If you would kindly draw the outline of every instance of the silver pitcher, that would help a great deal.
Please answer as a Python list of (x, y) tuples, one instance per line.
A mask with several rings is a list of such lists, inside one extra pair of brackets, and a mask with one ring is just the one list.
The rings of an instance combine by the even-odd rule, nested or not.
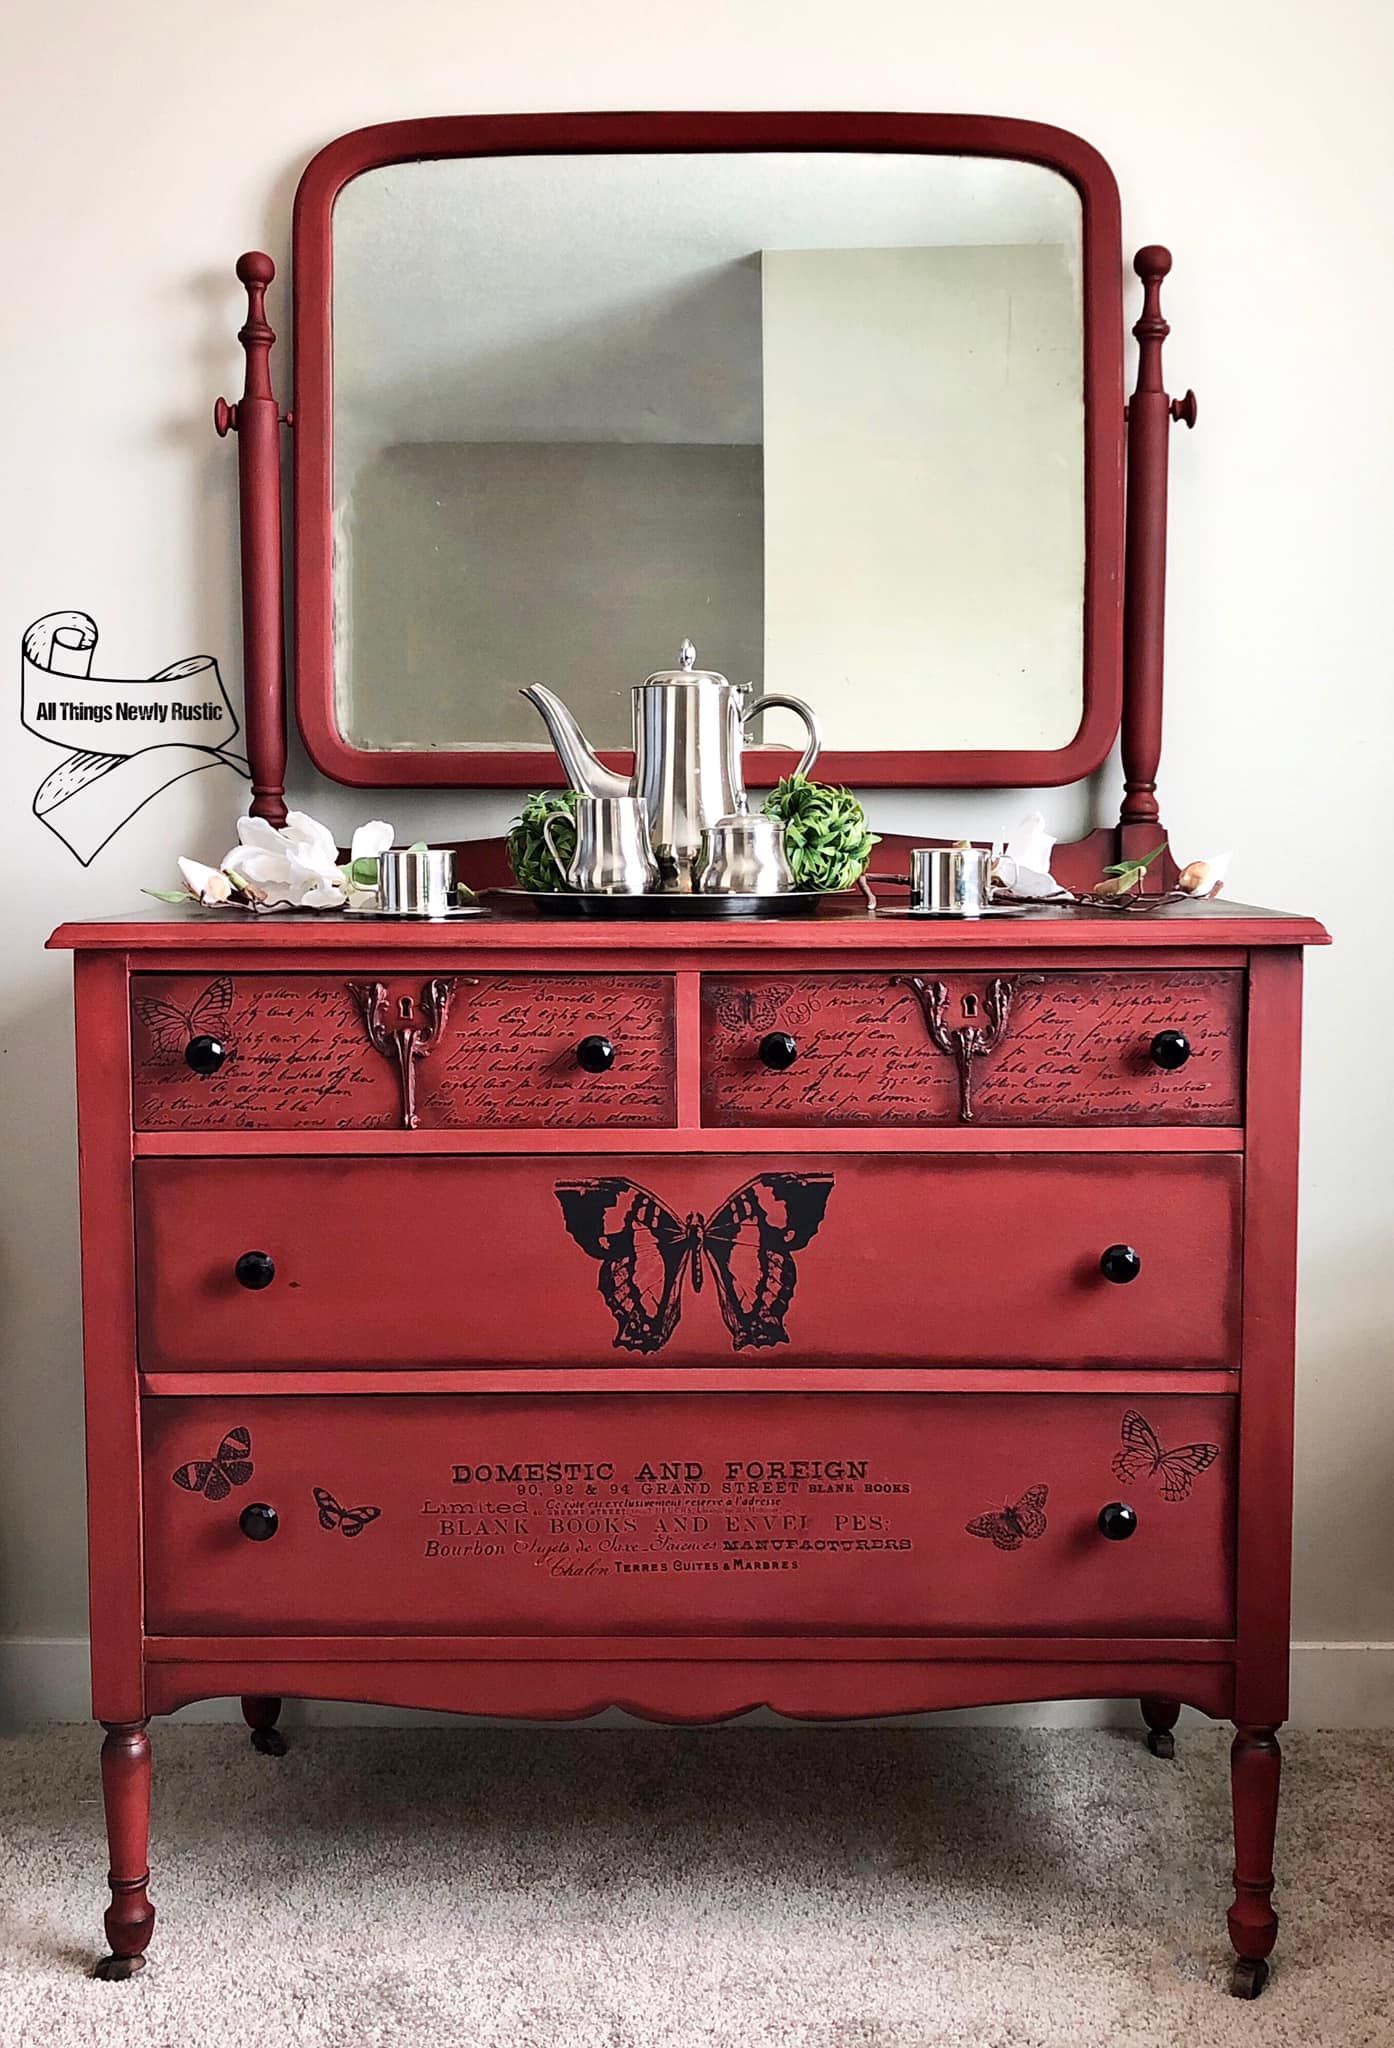
[(797, 772), (808, 774), (817, 760), (822, 738), (811, 708), (797, 698), (770, 694), (747, 704), (743, 692), (718, 673), (696, 669), (693, 644), (684, 641), (677, 670), (657, 671), (633, 689), (632, 723), (635, 770), (632, 778), (618, 774), (601, 763), (566, 705), (542, 684), (520, 692), (540, 711), (571, 786), (584, 796), (602, 798), (637, 797), (645, 807), (652, 846), (666, 889), (690, 891), (704, 831), (716, 821), (747, 809), (741, 765), (746, 724), (770, 708), (792, 709), (804, 722), (809, 738)]
[(642, 895), (658, 889), (659, 871), (650, 845), (645, 807), (635, 798), (626, 795), (614, 797), (579, 797), (575, 810), (576, 849), (569, 863), (563, 860), (550, 834), (558, 819), (550, 816), (543, 821), (542, 836), (569, 890), (586, 893)]

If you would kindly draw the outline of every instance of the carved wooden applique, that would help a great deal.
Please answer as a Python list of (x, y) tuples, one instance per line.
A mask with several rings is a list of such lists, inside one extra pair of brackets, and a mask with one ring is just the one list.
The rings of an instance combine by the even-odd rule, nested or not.
[(382, 982), (346, 984), (360, 1010), (373, 1049), (397, 1064), (400, 1082), (402, 1127), (410, 1131), (417, 1128), (416, 1093), (416, 1065), (436, 1047), (444, 1030), (458, 979), (436, 976), (423, 985), (418, 1006), (409, 995), (398, 999), (395, 1018), (387, 1019), (387, 989)]

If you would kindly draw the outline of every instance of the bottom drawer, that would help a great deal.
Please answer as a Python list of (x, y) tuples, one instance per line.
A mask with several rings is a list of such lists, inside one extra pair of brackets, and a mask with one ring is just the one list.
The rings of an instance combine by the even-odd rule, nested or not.
[[(149, 1634), (785, 1635), (806, 1632), (1227, 1637), (1233, 1631), (1234, 1399), (1216, 1394), (779, 1394), (409, 1395), (152, 1398), (143, 1403), (146, 1621)], [(1121, 1502), (1137, 1519), (1124, 1541), (1100, 1533), (1100, 1510)]]

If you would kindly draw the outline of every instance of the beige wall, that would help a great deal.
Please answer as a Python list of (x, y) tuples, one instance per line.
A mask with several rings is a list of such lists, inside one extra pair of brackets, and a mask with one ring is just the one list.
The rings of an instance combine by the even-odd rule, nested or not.
[[(0, 50), (5, 490), (0, 501), (0, 623), (17, 677), (20, 632), (44, 611), (80, 606), (97, 616), (108, 673), (141, 673), (188, 654), (215, 653), (238, 686), (234, 455), (208, 428), (211, 397), (238, 384), (236, 253), (263, 244), (285, 261), (293, 184), (309, 152), (339, 130), (403, 114), (579, 106), (914, 106), (1028, 115), (1078, 130), (1110, 157), (1122, 185), (1126, 242), (1173, 244), (1171, 377), (1201, 391), (1200, 430), (1176, 436), (1166, 811), (1183, 852), (1236, 845), (1235, 893), (1322, 912), (1339, 943), (1311, 962), (1302, 1277), (1297, 1629), (1302, 1638), (1394, 1643), (1394, 1359), (1391, 1326), (1394, 1135), (1382, 1023), (1394, 1010), (1383, 848), (1391, 734), (1387, 604), (1394, 427), (1381, 353), (1394, 324), (1387, 227), (1394, 207), (1387, 128), (1394, 18), (1381, 0), (1314, 10), (1293, 0), (1177, 0), (1164, 17), (1099, 0), (970, 9), (936, 0), (871, 0), (854, 10), (817, 0), (607, 0), (589, 10), (532, 0), (502, 8), (453, 0), (245, 0), (235, 12), (55, 0), (9, 11)], [(0, 764), (6, 817), (0, 989), (0, 1565), (7, 1656), (31, 1703), (55, 1662), (41, 1646), (85, 1626), (68, 965), (41, 946), (60, 917), (132, 907), (178, 848), (216, 857), (231, 837), (213, 777), (195, 778), (155, 802), (84, 872), (29, 811), (52, 750), (18, 728), (16, 692)], [(964, 797), (878, 801), (882, 821), (929, 830), (990, 821), (1017, 806)], [(389, 807), (408, 832), (494, 827), (509, 802), (436, 799)], [(1371, 1670), (1367, 1712), (1394, 1720), (1389, 1652), (1339, 1663), (1355, 1688)], [(368, 805), (304, 778), (301, 790), (342, 825)], [(1062, 827), (1079, 818), (1079, 797), (1048, 800)]]

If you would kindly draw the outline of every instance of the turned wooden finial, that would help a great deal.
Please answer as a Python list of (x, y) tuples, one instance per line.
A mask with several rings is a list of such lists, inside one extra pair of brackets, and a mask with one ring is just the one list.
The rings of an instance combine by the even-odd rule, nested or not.
[[(1170, 250), (1161, 245), (1146, 245), (1135, 254), (1133, 267), (1143, 285), (1144, 297), (1141, 313), (1132, 331), (1139, 344), (1137, 392), (1158, 392), (1163, 390), (1162, 369), (1162, 347), (1171, 330), (1161, 310), (1161, 284), (1171, 271), (1173, 259)], [(1195, 426), (1198, 408), (1194, 392), (1188, 389), (1183, 398), (1168, 401), (1170, 418), (1191, 428)]]
[[(246, 371), (242, 404), (251, 399), (273, 399), (269, 357), (277, 336), (266, 318), (265, 295), (276, 274), (274, 260), (265, 252), (251, 251), (240, 256), (235, 266), (236, 276), (247, 292), (248, 305), (247, 318), (237, 337), (246, 354)], [(221, 438), (239, 427), (239, 405), (219, 397), (215, 402), (213, 418), (216, 431)]]

